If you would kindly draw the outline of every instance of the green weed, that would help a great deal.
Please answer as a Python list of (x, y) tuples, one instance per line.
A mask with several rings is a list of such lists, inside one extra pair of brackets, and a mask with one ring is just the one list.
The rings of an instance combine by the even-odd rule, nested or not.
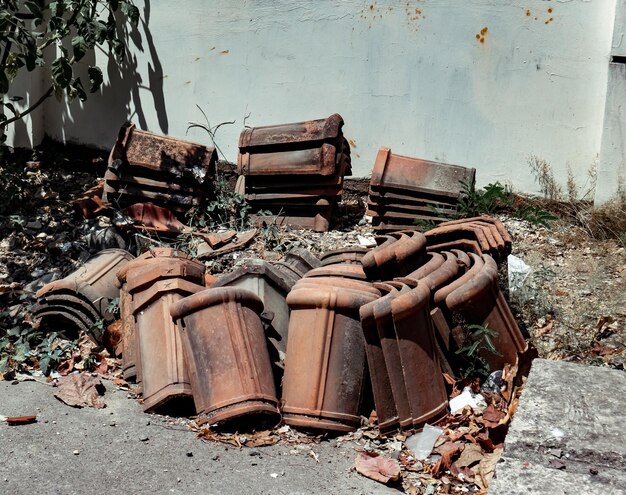
[(463, 344), (455, 353), (462, 359), (461, 374), (462, 378), (475, 377), (486, 378), (492, 371), (485, 356), (491, 354), (497, 356), (501, 356), (495, 347), (492, 339), (497, 336), (497, 332), (481, 325), (471, 324), (465, 328), (466, 332)]

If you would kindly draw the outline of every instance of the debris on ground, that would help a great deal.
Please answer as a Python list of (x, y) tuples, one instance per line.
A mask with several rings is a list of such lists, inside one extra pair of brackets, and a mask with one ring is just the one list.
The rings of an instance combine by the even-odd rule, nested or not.
[(355, 461), (355, 470), (361, 474), (372, 479), (385, 484), (391, 481), (395, 481), (399, 480), (401, 472), (400, 466), (397, 460), (384, 457), (376, 453), (359, 453)]
[[(408, 493), (485, 492), (493, 475), (534, 349), (523, 336), (527, 331), (543, 356), (579, 360), (621, 369), (625, 367), (624, 250), (610, 241), (589, 243), (565, 225), (549, 231), (506, 217), (476, 217), (446, 222), (421, 234), (407, 224), (405, 233), (386, 229), (384, 236), (374, 236), (363, 192), (351, 193), (340, 176), (341, 198), (333, 218), (335, 230), (309, 232), (271, 221), (252, 229), (248, 211), (236, 193), (207, 192), (204, 217), (196, 178), (180, 173), (186, 158), (171, 164), (169, 193), (177, 202), (156, 202), (148, 186), (140, 195), (135, 185), (149, 185), (153, 174), (135, 170), (144, 155), (110, 157), (106, 184), (87, 174), (52, 172), (42, 165), (33, 166), (31, 178), (42, 195), (0, 223), (0, 379), (20, 380), (27, 376), (54, 384), (54, 396), (74, 407), (104, 407), (102, 378), (140, 400), (147, 411), (168, 414), (203, 440), (252, 449), (286, 444), (320, 462), (313, 446), (326, 440), (353, 447), (356, 453), (355, 470), (381, 482), (400, 483)], [(88, 275), (95, 260), (105, 257), (105, 249), (122, 250), (125, 267), (105, 263)], [(244, 196), (274, 194), (260, 191), (269, 187), (253, 173), (245, 176)], [(407, 204), (395, 181), (388, 192), (370, 183), (370, 204), (376, 195)], [(124, 126), (124, 135), (176, 147), (181, 144)], [(213, 157), (202, 171), (202, 187), (213, 187)], [(98, 294), (88, 288), (107, 275), (106, 290)], [(580, 312), (580, 299), (589, 301), (588, 309)], [(180, 193), (193, 190), (188, 203)], [(262, 169), (271, 162), (254, 162)], [(123, 206), (110, 199), (117, 194)], [(416, 321), (423, 331), (415, 335)]]
[(11, 426), (15, 426), (31, 424), (37, 422), (37, 416), (33, 415), (19, 416), (11, 417), (1, 416), (0, 414), (0, 422), (4, 422)]
[(86, 373), (75, 373), (64, 376), (58, 378), (56, 384), (55, 397), (70, 406), (79, 408), (86, 407), (91, 407), (99, 409), (106, 407), (103, 397), (106, 389), (99, 378)]

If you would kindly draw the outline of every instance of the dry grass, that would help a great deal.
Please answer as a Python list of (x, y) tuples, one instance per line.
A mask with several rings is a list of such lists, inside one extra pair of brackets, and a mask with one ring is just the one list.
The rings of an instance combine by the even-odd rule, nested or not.
[(540, 207), (581, 228), (593, 239), (603, 240), (614, 239), (618, 241), (621, 246), (626, 246), (626, 187), (623, 183), (619, 184), (618, 193), (612, 200), (600, 206), (594, 206), (593, 199), (596, 184), (597, 168), (595, 163), (589, 168), (587, 182), (580, 186), (576, 181), (571, 167), (567, 164), (566, 196), (563, 189), (555, 178), (551, 165), (545, 160), (535, 156), (530, 156), (528, 162), (544, 197), (543, 199), (524, 199), (525, 202), (537, 202)]

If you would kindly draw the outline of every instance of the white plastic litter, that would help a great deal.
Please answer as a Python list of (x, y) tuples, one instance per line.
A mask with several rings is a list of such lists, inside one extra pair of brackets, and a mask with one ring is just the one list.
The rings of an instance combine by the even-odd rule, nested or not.
[(436, 441), (443, 432), (440, 428), (425, 424), (422, 432), (417, 433), (413, 435), (404, 442), (406, 446), (412, 453), (416, 460), (424, 460), (431, 454)]
[(484, 397), (480, 394), (474, 394), (469, 386), (464, 388), (463, 392), (449, 401), (450, 409), (451, 413), (454, 414), (469, 405), (477, 412), (482, 412), (488, 407)]
[(371, 236), (366, 236), (358, 235), (357, 238), (359, 245), (365, 247), (376, 247), (377, 245), (375, 238)]
[(511, 294), (512, 294), (521, 289), (526, 279), (532, 270), (532, 268), (525, 263), (522, 259), (513, 255), (509, 255), (507, 260), (508, 262), (508, 268), (509, 290)]

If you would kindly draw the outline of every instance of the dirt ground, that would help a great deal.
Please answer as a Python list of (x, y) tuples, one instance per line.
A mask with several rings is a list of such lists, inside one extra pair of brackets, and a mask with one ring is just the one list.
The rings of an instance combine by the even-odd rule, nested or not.
[(541, 356), (549, 359), (575, 361), (601, 366), (606, 365), (623, 370), (626, 362), (626, 250), (614, 240), (603, 241), (591, 239), (582, 229), (563, 222), (554, 222), (550, 229), (533, 226), (518, 220), (506, 219), (505, 224), (514, 239), (513, 254), (522, 258), (532, 269), (521, 290), (510, 298), (512, 307), (517, 313), (518, 321), (524, 324)]

